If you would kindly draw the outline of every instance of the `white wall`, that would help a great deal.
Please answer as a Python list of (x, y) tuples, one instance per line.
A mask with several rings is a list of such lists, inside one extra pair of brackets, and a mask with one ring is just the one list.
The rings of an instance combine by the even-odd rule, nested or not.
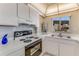
[(72, 13), (70, 23), (70, 32), (72, 33), (79, 34), (79, 11), (76, 11)]
[(41, 16), (40, 17), (40, 29), (42, 34), (42, 28), (41, 27), (44, 22), (45, 24), (45, 28), (46, 28), (48, 33), (53, 32), (55, 30), (51, 28), (53, 28), (53, 24), (52, 26), (53, 23), (51, 19), (49, 18), (45, 18)]
[(47, 32), (50, 33), (54, 31), (53, 26), (53, 21), (49, 18), (45, 18), (45, 25), (47, 29)]

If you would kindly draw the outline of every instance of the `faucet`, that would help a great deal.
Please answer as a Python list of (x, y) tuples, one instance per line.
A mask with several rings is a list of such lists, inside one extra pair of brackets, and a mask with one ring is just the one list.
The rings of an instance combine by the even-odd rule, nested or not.
[(62, 37), (62, 33), (60, 32), (58, 36), (61, 37)]

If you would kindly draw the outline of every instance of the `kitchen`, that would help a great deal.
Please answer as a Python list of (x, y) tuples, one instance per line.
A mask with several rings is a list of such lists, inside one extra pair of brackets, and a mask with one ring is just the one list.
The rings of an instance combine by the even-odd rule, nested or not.
[(0, 2), (0, 56), (79, 56), (79, 25), (78, 27), (79, 23), (79, 4), (77, 3), (3, 3), (1, 4)]

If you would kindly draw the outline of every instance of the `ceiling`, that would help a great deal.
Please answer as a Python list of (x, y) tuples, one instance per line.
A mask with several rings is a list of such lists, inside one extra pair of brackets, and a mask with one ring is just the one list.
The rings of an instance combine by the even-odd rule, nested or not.
[[(78, 9), (79, 8), (78, 4), (74, 3), (32, 3), (31, 5), (33, 6), (43, 14), (45, 15), (43, 16), (48, 16), (57, 14), (58, 13), (58, 9), (59, 9), (59, 13), (61, 13), (73, 11)], [(57, 4), (59, 7), (57, 9)]]

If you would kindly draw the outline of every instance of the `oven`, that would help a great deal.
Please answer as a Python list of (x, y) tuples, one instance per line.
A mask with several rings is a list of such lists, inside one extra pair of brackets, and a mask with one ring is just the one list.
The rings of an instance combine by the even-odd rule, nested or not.
[(42, 40), (40, 39), (36, 41), (25, 47), (25, 56), (37, 56), (41, 54), (42, 50)]

